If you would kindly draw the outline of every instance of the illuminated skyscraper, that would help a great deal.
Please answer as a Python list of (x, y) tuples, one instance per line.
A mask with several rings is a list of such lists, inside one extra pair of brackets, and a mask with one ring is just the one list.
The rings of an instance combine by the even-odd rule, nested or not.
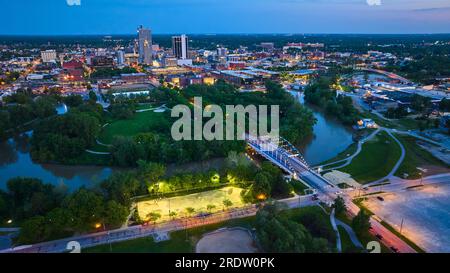
[(183, 60), (188, 59), (188, 37), (184, 34), (180, 36), (173, 36), (172, 39), (172, 48), (174, 56), (178, 59), (182, 59)]
[(152, 64), (152, 45), (151, 30), (143, 27), (144, 26), (140, 26), (138, 29), (138, 36), (139, 58), (139, 63), (150, 65)]

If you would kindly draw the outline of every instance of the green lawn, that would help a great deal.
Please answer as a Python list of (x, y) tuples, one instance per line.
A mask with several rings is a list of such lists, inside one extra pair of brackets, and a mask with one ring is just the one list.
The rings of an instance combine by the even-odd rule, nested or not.
[(415, 138), (411, 136), (397, 135), (395, 136), (401, 141), (404, 146), (406, 151), (406, 155), (404, 160), (400, 167), (395, 174), (397, 176), (403, 178), (403, 175), (406, 174), (408, 179), (416, 179), (420, 178), (420, 170), (417, 169), (417, 167), (424, 167), (428, 165), (438, 166), (444, 168), (449, 168), (449, 166), (440, 160), (436, 158), (429, 152), (418, 145)]
[(107, 144), (111, 144), (114, 136), (133, 136), (139, 133), (143, 132), (147, 132), (155, 129), (165, 125), (167, 121), (165, 117), (165, 113), (156, 113), (152, 111), (145, 111), (147, 112), (135, 113), (132, 118), (123, 120), (118, 120), (112, 121), (108, 126), (104, 127), (98, 139), (103, 143)]
[(363, 147), (361, 153), (353, 159), (351, 164), (339, 170), (350, 174), (353, 178), (360, 183), (364, 184), (381, 178), (387, 175), (392, 169), (399, 158), (400, 158), (401, 152), (399, 145), (385, 132), (380, 132), (375, 137), (363, 144)]
[[(347, 147), (344, 151), (340, 153), (335, 157), (333, 158), (320, 163), (316, 165), (319, 166), (337, 161), (347, 158), (348, 156), (353, 154), (356, 152), (357, 148), (357, 143), (352, 143), (351, 145)], [(336, 166), (343, 164), (343, 162), (339, 162), (341, 163), (336, 164)], [(334, 165), (329, 165), (331, 166), (327, 166), (324, 168), (329, 168), (333, 166)]]
[(300, 181), (296, 180), (292, 180), (291, 179), (290, 184), (293, 188), (296, 194), (301, 195), (305, 195), (305, 190), (309, 188), (309, 187)]
[(354, 249), (354, 246), (350, 238), (350, 237), (346, 231), (342, 226), (337, 226), (341, 241), (342, 252), (346, 252), (347, 249)]

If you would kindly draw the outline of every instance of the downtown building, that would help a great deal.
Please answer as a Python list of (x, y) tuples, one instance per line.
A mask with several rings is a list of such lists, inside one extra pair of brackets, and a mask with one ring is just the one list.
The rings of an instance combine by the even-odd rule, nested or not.
[(43, 63), (56, 62), (57, 56), (57, 54), (55, 50), (44, 50), (46, 51), (42, 51), (41, 54), (42, 61)]
[(189, 57), (188, 50), (188, 38), (185, 34), (178, 36), (173, 36), (172, 39), (172, 52), (175, 57), (178, 61), (178, 65), (182, 66), (183, 65), (192, 65), (192, 61)]
[(140, 26), (138, 29), (138, 49), (139, 57), (138, 59), (139, 63), (148, 65), (152, 65), (152, 43), (151, 30), (143, 27), (144, 26)]

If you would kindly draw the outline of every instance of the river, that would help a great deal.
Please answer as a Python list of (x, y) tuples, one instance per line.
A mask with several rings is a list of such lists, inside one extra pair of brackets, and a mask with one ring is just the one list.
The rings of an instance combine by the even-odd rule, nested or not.
[[(32, 161), (29, 151), (30, 147), (29, 140), (30, 133), (7, 140), (0, 143), (0, 189), (5, 190), (7, 181), (12, 178), (20, 176), (27, 177), (34, 177), (55, 185), (65, 185), (68, 189), (72, 191), (82, 186), (90, 187), (96, 184), (106, 178), (114, 172), (114, 168), (97, 166), (73, 166), (50, 164), (41, 164)], [(318, 110), (311, 106), (307, 105), (308, 108), (312, 110), (317, 121), (314, 127), (314, 136), (310, 138), (300, 150), (309, 164), (314, 165), (334, 157), (345, 149), (353, 142), (351, 131), (332, 118), (326, 116)], [(58, 114), (63, 114), (67, 112), (67, 107), (61, 104), (57, 109)], [(291, 93), (303, 104), (303, 96), (295, 92)]]
[(317, 121), (313, 129), (314, 135), (299, 149), (307, 162), (311, 165), (315, 165), (335, 157), (353, 143), (353, 138), (351, 130), (332, 117), (327, 116), (314, 106), (306, 104), (305, 105), (303, 95), (304, 94), (292, 91), (291, 94), (312, 111)]
[[(41, 164), (32, 161), (29, 151), (30, 147), (29, 141), (32, 131), (12, 138), (0, 143), (0, 189), (5, 191), (7, 181), (12, 178), (20, 176), (38, 178), (45, 182), (66, 187), (71, 191), (83, 186), (89, 187), (96, 184), (111, 175), (113, 169), (108, 167), (92, 166), (74, 166), (51, 164)], [(56, 107), (57, 114), (60, 115), (67, 113), (67, 105), (61, 104)]]

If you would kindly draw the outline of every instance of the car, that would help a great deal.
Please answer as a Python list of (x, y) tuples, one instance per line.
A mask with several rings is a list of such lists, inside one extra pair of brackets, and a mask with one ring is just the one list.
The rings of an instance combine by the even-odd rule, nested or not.
[(396, 247), (392, 246), (390, 248), (394, 253), (398, 253), (399, 251)]
[(377, 196), (377, 199), (381, 201), (384, 201), (384, 198), (380, 196)]
[(383, 236), (379, 234), (377, 234), (374, 236), (380, 240), (384, 239), (383, 238)]

